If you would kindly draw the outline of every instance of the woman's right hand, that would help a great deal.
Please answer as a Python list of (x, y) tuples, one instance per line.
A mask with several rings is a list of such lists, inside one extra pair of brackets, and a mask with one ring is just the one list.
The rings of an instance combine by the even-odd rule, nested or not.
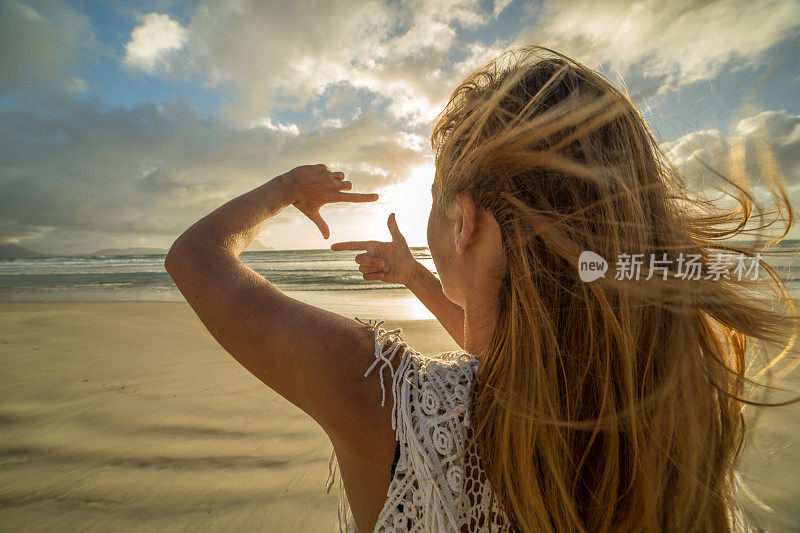
[(360, 265), (359, 269), (362, 273), (365, 280), (378, 280), (390, 283), (399, 283), (407, 286), (415, 270), (419, 264), (413, 257), (405, 239), (398, 228), (395, 218), (395, 213), (390, 213), (387, 223), (392, 237), (391, 242), (385, 242), (372, 240), (366, 241), (350, 241), (331, 244), (331, 250), (335, 251), (346, 250), (365, 250), (365, 252), (357, 255), (354, 260)]

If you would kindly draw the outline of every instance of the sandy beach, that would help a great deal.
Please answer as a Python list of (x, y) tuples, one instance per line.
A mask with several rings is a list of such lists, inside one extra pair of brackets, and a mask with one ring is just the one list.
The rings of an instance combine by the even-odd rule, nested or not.
[[(262, 384), (219, 347), (186, 303), (156, 302), (0, 302), (0, 353), (3, 365), (0, 386), (0, 531), (332, 531), (336, 517), (336, 488), (325, 494), (330, 442), (310, 418)], [(755, 498), (747, 507), (765, 518), (770, 531), (797, 531), (800, 517), (800, 452), (797, 440), (800, 430), (800, 407), (796, 405), (765, 412), (757, 422), (742, 469), (742, 476)], [(405, 339), (421, 353), (435, 353), (458, 348), (441, 326), (434, 320), (399, 321), (365, 315), (361, 318), (387, 319), (386, 327), (402, 327)]]
[[(246, 531), (331, 531), (335, 525), (337, 484), (327, 495), (325, 489), (331, 445), (326, 435), (308, 416), (258, 381), (219, 346), (186, 303), (144, 302), (24, 302), (0, 304), (0, 352), (4, 367), (0, 383), (0, 531), (163, 531), (167, 530)], [(402, 327), (405, 338), (419, 350), (434, 353), (458, 348), (436, 321), (388, 321), (386, 326)]]

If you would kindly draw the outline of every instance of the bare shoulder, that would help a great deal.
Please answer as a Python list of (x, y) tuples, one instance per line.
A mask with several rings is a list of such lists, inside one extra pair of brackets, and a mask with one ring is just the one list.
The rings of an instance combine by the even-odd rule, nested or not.
[(283, 370), (273, 368), (271, 372), (263, 374), (265, 383), (309, 414), (325, 431), (338, 449), (377, 450), (389, 449), (395, 440), (391, 425), (391, 404), (382, 400), (389, 384), (388, 372), (367, 372), (376, 360), (376, 342), (383, 343), (373, 325), (295, 300), (286, 296), (281, 306), (283, 336), (276, 332), (272, 337), (275, 343), (270, 350), (283, 356)]
[(337, 330), (336, 338), (323, 348), (329, 361), (325, 366), (333, 382), (325, 386), (330, 390), (331, 398), (319, 398), (319, 421), (339, 450), (344, 446), (356, 450), (362, 456), (372, 450), (393, 450), (394, 432), (391, 426), (392, 400), (390, 396), (393, 378), (404, 355), (410, 351), (402, 338), (386, 333), (379, 321), (355, 319), (340, 317), (345, 320)]
[[(365, 420), (372, 429), (378, 429), (377, 433), (383, 441), (386, 441), (387, 429), (393, 426), (392, 417), (397, 381), (407, 378), (401, 374), (411, 367), (410, 363), (423, 357), (406, 343), (401, 334), (401, 328), (392, 329), (383, 327), (384, 320), (362, 319), (355, 317), (355, 321), (359, 323), (368, 333), (369, 338), (368, 345), (369, 354), (367, 358), (368, 363), (362, 366), (356, 378), (359, 382), (358, 387), (361, 391), (353, 410), (358, 413), (372, 413), (369, 420)], [(394, 443), (394, 428), (390, 439)]]

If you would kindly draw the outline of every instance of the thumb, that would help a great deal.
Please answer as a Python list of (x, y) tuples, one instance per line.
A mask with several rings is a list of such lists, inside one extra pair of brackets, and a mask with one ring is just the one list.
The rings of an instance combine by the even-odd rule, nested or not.
[(326, 223), (320, 214), (319, 210), (312, 210), (307, 216), (314, 222), (321, 232), (324, 238), (327, 239), (329, 236), (329, 229)]
[(397, 225), (395, 217), (395, 213), (390, 213), (387, 223), (393, 240), (401, 242), (404, 242), (405, 240)]

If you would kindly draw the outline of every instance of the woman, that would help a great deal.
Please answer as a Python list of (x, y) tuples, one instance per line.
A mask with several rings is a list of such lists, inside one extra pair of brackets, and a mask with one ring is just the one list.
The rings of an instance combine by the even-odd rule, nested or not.
[[(519, 45), (476, 70), (454, 92), (432, 131), (436, 168), (428, 226), (429, 248), (442, 283), (413, 259), (392, 215), (388, 220), (393, 240), (337, 243), (331, 249), (366, 251), (355, 258), (365, 279), (405, 283), (438, 318), (462, 350), (423, 357), (404, 342), (399, 330), (384, 331), (382, 322), (354, 320), (293, 300), (237, 260), (268, 219), (291, 204), (307, 215), (328, 239), (329, 231), (318, 210), (328, 202), (373, 202), (378, 195), (347, 192), (352, 184), (323, 165), (300, 166), (231, 201), (194, 224), (172, 245), (165, 267), (204, 324), (225, 349), (257, 377), (315, 419), (330, 437), (341, 474), (340, 527), (359, 530), (534, 531), (728, 531), (744, 527), (737, 504), (735, 468), (743, 442), (742, 410), (751, 380), (744, 374), (755, 342), (787, 349), (798, 318), (781, 280), (759, 257), (757, 243), (732, 245), (730, 237), (757, 235), (776, 220), (754, 225), (764, 218), (737, 170), (737, 205), (726, 210), (688, 190), (627, 95), (596, 72), (550, 49)], [(785, 234), (794, 219), (775, 166), (761, 174), (772, 188)], [(735, 268), (723, 268), (734, 252), (739, 258)]]

